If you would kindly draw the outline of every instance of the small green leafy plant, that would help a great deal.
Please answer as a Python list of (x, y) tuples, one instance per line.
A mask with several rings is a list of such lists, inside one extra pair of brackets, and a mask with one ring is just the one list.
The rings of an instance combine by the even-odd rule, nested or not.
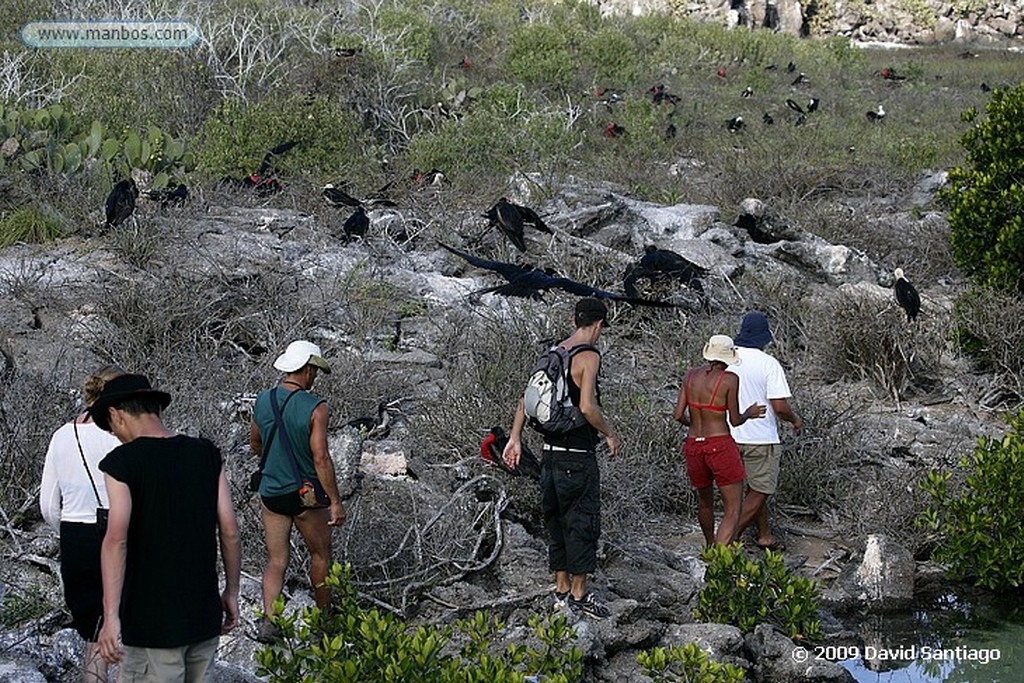
[(954, 491), (949, 484), (953, 476), (951, 472), (931, 472), (921, 486), (931, 498), (931, 505), (918, 519), (918, 523), (926, 528), (937, 545), (933, 552), (933, 558), (948, 565), (951, 576), (972, 580), (976, 585), (995, 590), (1021, 587), (1024, 583), (1024, 520), (1020, 513), (1024, 476), (1024, 410), (1009, 418), (1010, 432), (1001, 439), (981, 438), (972, 455), (961, 460), (958, 466), (967, 472), (963, 485)]
[(63, 232), (62, 222), (56, 217), (48, 214), (35, 207), (21, 207), (0, 218), (0, 247), (5, 247), (19, 242), (30, 243), (46, 243), (61, 236)]
[[(505, 624), (496, 618), (479, 611), (469, 619), (456, 621), (454, 627), (427, 624), (413, 627), (404, 623), (392, 613), (359, 608), (355, 591), (350, 585), (350, 568), (335, 562), (325, 583), (335, 592), (332, 606), (328, 611), (313, 607), (288, 616), (283, 614), (283, 600), (279, 598), (269, 619), (280, 628), (281, 638), (256, 652), (257, 674), (273, 681), (332, 683), (353, 683), (371, 681), (402, 683), (521, 683), (528, 680), (538, 680), (547, 683), (570, 683), (583, 680), (582, 652), (571, 643), (576, 635), (563, 616), (547, 620), (536, 615), (528, 621), (542, 647), (513, 644), (500, 651), (492, 643)], [(464, 643), (457, 651), (453, 644), (457, 640)]]
[(793, 639), (803, 641), (819, 640), (822, 636), (817, 603), (817, 585), (813, 580), (795, 575), (785, 567), (782, 554), (768, 551), (763, 558), (752, 560), (746, 557), (737, 543), (730, 546), (715, 545), (705, 550), (701, 557), (707, 564), (706, 585), (698, 595), (698, 606), (694, 613), (695, 618), (706, 622), (734, 624), (745, 633), (752, 632), (758, 623), (768, 623), (779, 627)]
[(709, 655), (695, 643), (688, 643), (683, 646), (672, 646), (668, 648), (658, 647), (639, 653), (637, 659), (645, 674), (655, 683), (742, 683), (746, 678), (744, 669), (732, 664), (723, 664), (710, 659)]

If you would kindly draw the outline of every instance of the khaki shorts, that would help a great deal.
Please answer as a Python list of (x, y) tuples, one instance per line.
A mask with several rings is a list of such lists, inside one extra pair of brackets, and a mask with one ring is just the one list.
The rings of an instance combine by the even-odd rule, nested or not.
[(148, 648), (129, 646), (124, 646), (124, 655), (120, 667), (122, 683), (208, 683), (213, 681), (212, 666), (216, 654), (219, 638), (215, 637), (208, 640), (176, 648)]
[(739, 448), (746, 472), (747, 477), (746, 481), (749, 488), (754, 491), (767, 495), (773, 495), (777, 490), (780, 466), (781, 447), (777, 444), (739, 444)]

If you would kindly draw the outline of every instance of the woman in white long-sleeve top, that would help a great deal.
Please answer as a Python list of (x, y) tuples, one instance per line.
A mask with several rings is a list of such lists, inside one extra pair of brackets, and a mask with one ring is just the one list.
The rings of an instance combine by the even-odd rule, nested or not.
[[(60, 427), (52, 436), (45, 459), (40, 492), (40, 508), (45, 521), (60, 533), (61, 574), (67, 606), (72, 615), (72, 625), (86, 642), (83, 663), (83, 680), (92, 683), (108, 680), (106, 664), (99, 655), (95, 642), (102, 614), (102, 587), (100, 563), (100, 547), (105, 529), (105, 513), (108, 503), (103, 474), (97, 466), (107, 453), (121, 444), (111, 433), (98, 428), (87, 413), (83, 412), (72, 421)], [(86, 407), (93, 403), (107, 381), (125, 372), (116, 366), (107, 366), (87, 377), (83, 390)]]

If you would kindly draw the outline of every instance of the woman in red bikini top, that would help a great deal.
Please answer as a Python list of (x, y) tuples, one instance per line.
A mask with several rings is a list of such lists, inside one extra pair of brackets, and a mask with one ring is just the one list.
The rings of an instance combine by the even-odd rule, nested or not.
[[(698, 520), (708, 545), (714, 543), (727, 544), (733, 541), (742, 503), (742, 486), (746, 475), (738, 448), (730, 434), (729, 425), (737, 426), (749, 419), (763, 417), (766, 406), (754, 403), (740, 414), (738, 403), (739, 378), (725, 369), (739, 361), (732, 338), (724, 335), (714, 335), (704, 347), (703, 357), (710, 362), (706, 367), (689, 369), (681, 387), (673, 415), (676, 420), (690, 427), (683, 450), (686, 460), (687, 475), (698, 494)], [(712, 484), (717, 484), (723, 499), (724, 515), (716, 534), (714, 527), (714, 496)], [(728, 412), (729, 424), (725, 421)]]
[(739, 362), (732, 339), (724, 335), (714, 335), (705, 347), (704, 356), (710, 363), (702, 368), (693, 368), (688, 371), (681, 387), (673, 416), (675, 420), (689, 426), (688, 438), (703, 438), (731, 434), (726, 419), (727, 411), (730, 425), (739, 426), (749, 419), (763, 417), (766, 406), (754, 403), (740, 414), (737, 401), (738, 391), (738, 377), (726, 370), (727, 366)]

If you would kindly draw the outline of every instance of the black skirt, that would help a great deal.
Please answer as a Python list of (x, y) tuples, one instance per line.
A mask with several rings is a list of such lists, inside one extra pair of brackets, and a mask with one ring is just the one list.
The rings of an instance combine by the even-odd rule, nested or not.
[(72, 627), (87, 641), (95, 641), (99, 630), (102, 613), (102, 577), (100, 559), (101, 539), (96, 524), (88, 523), (60, 522), (61, 577), (64, 585), (65, 600), (72, 617)]

